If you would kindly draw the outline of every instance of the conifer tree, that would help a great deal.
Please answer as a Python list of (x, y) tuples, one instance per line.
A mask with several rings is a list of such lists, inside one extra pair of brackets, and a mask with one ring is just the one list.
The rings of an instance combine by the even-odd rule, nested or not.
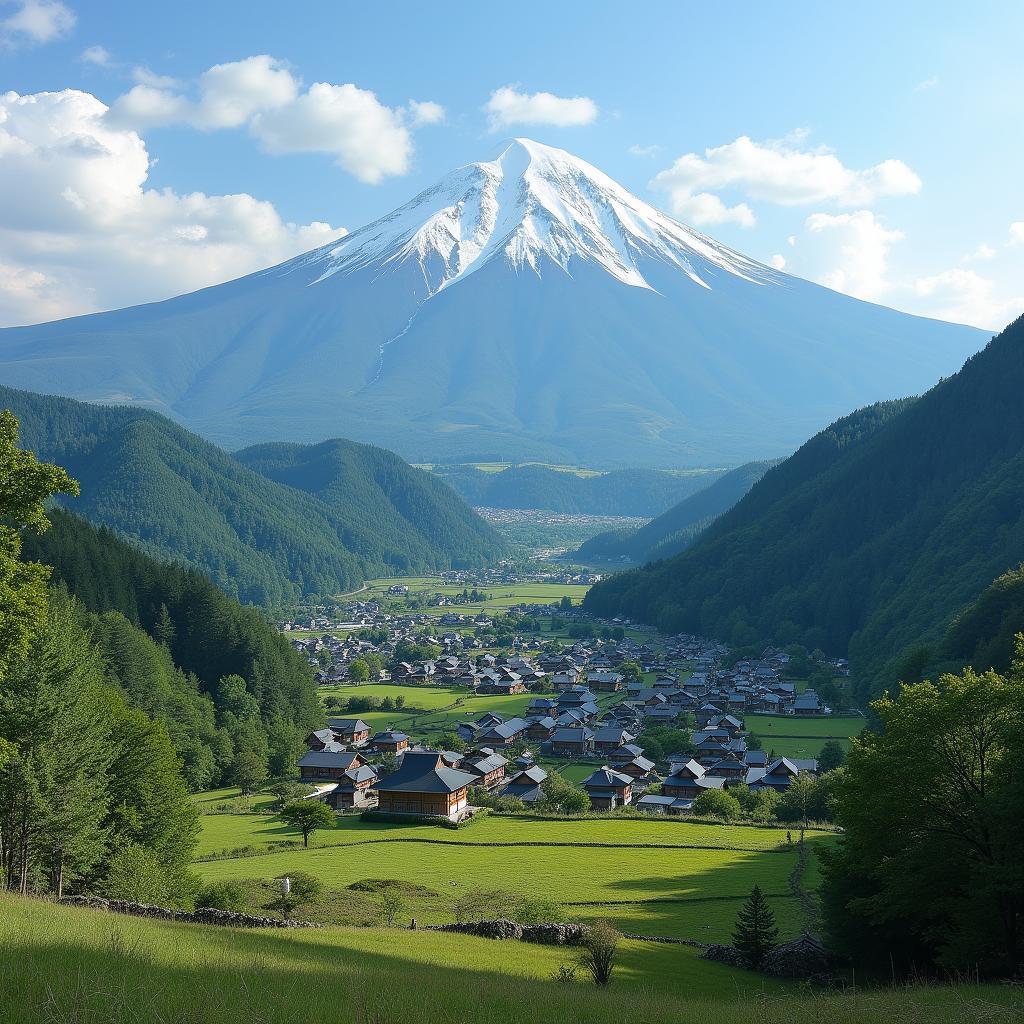
[(733, 945), (742, 955), (748, 967), (755, 969), (761, 966), (765, 957), (777, 944), (778, 932), (773, 911), (759, 886), (755, 884), (750, 895), (738, 915), (733, 937)]

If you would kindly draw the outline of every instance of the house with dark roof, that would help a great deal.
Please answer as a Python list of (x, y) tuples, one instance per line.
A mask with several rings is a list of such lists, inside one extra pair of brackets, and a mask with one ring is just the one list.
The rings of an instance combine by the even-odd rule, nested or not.
[(311, 782), (340, 780), (346, 771), (365, 763), (357, 752), (335, 749), (309, 750), (297, 762), (300, 779), (304, 782)]
[(583, 787), (589, 797), (592, 807), (596, 810), (611, 810), (621, 806), (626, 806), (632, 801), (632, 788), (633, 780), (630, 776), (615, 770), (607, 766), (603, 766), (595, 771), (583, 781)]
[(624, 745), (631, 743), (637, 736), (619, 725), (604, 725), (595, 729), (594, 738), (594, 749), (599, 752), (609, 753)]
[(556, 728), (556, 724), (555, 719), (549, 715), (539, 718), (531, 718), (529, 726), (526, 734), (528, 739), (539, 742), (543, 742), (549, 739), (553, 734)]
[(798, 765), (788, 758), (782, 757), (772, 762), (765, 768), (752, 768), (748, 770), (746, 777), (747, 784), (752, 791), (763, 789), (771, 789), (780, 793), (784, 792), (801, 773)]
[(365, 764), (354, 766), (344, 773), (332, 790), (325, 795), (324, 802), (337, 811), (364, 809), (375, 806), (378, 801), (372, 787), (378, 779), (377, 772), (372, 766)]
[(358, 746), (367, 742), (370, 736), (371, 730), (369, 725), (360, 719), (356, 718), (329, 718), (326, 725), (332, 732), (336, 741), (341, 743)]
[(477, 783), (477, 776), (469, 772), (447, 767), (439, 753), (428, 751), (406, 751), (399, 769), (377, 783), (378, 807), (381, 811), (398, 814), (435, 815), (457, 820), (466, 814), (468, 807), (467, 795), (469, 787)]
[(477, 776), (476, 785), (491, 789), (504, 782), (506, 767), (509, 761), (489, 747), (482, 747), (464, 756), (459, 767), (464, 771)]
[(484, 729), (478, 733), (477, 740), (480, 744), (495, 748), (511, 746), (525, 735), (529, 727), (529, 723), (524, 718), (513, 718), (506, 722), (502, 722)]
[(517, 798), (528, 804), (536, 803), (544, 798), (544, 792), (541, 785), (549, 773), (539, 766), (532, 766), (516, 772), (500, 789), (499, 796)]
[(586, 726), (579, 725), (572, 727), (560, 727), (556, 729), (551, 738), (551, 752), (556, 755), (576, 757), (581, 757), (587, 754), (592, 748), (594, 733)]
[(396, 754), (407, 750), (410, 744), (410, 738), (406, 733), (395, 731), (385, 731), (375, 734), (370, 742), (370, 746), (378, 753), (391, 753)]

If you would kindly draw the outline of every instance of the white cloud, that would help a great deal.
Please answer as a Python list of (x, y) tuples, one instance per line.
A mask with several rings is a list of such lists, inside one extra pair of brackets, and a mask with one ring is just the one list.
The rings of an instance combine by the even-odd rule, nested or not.
[(642, 146), (638, 144), (630, 145), (628, 152), (632, 155), (639, 157), (651, 157), (657, 154), (661, 150), (661, 146), (657, 144)]
[(217, 196), (145, 187), (151, 163), (145, 143), (135, 131), (112, 126), (103, 103), (86, 92), (69, 90), (23, 96), (10, 92), (0, 98), (0, 324), (26, 323), (163, 298), (248, 273), (332, 240), (343, 232), (319, 221), (303, 225), (285, 223), (273, 205), (247, 194)]
[(786, 258), (780, 254), (776, 254), (771, 257), (769, 262), (772, 267), (777, 270), (783, 270), (787, 264)]
[(920, 310), (927, 315), (954, 322), (967, 323), (992, 329), (1000, 329), (1024, 312), (1024, 295), (1006, 299), (998, 296), (995, 282), (971, 270), (958, 267), (919, 279), (913, 284), (917, 297), (928, 301), (920, 305)]
[(199, 85), (201, 97), (193, 120), (198, 126), (206, 128), (230, 128), (242, 126), (259, 112), (278, 110), (294, 102), (298, 94), (299, 84), (283, 63), (267, 55), (258, 55), (234, 62), (215, 65), (202, 74)]
[(981, 243), (977, 248), (966, 254), (960, 260), (961, 264), (991, 260), (997, 256), (997, 250), (991, 246), (985, 243)]
[(747, 204), (742, 203), (729, 207), (716, 195), (709, 193), (677, 195), (672, 202), (673, 211), (676, 215), (693, 224), (700, 226), (716, 225), (726, 223), (736, 223), (743, 227), (753, 227), (756, 222), (753, 212)]
[(79, 58), (82, 62), (91, 64), (102, 67), (108, 67), (111, 63), (111, 55), (102, 45), (94, 45), (87, 48), (80, 54)]
[(300, 83), (283, 63), (266, 54), (212, 67), (199, 78), (197, 100), (190, 100), (171, 80), (157, 81), (151, 73), (141, 76), (136, 70), (137, 85), (114, 102), (108, 116), (112, 127), (141, 130), (170, 123), (186, 123), (203, 130), (246, 127), (269, 153), (319, 152), (335, 156), (336, 162), (360, 180), (374, 184), (386, 176), (407, 173), (413, 149), (410, 128), (440, 122), (445, 109), (432, 101), (411, 101), (408, 108), (389, 108), (374, 93), (351, 84), (315, 83), (302, 93)]
[(444, 106), (432, 101), (422, 101), (409, 100), (408, 111), (410, 122), (414, 127), (442, 123), (445, 119), (446, 114)]
[(705, 150), (703, 154), (689, 153), (677, 159), (671, 167), (659, 173), (650, 184), (668, 194), (671, 208), (681, 216), (690, 209), (694, 198), (714, 190), (733, 189), (752, 199), (788, 206), (830, 202), (842, 207), (869, 206), (882, 197), (908, 195), (919, 192), (921, 179), (901, 160), (889, 159), (863, 170), (849, 169), (832, 153), (822, 148), (808, 150), (796, 148), (806, 133), (798, 132), (785, 139), (760, 143), (743, 136), (730, 143)]
[(887, 276), (889, 252), (893, 244), (904, 237), (902, 231), (886, 228), (869, 209), (840, 214), (814, 213), (806, 219), (803, 233), (790, 239), (792, 251), (789, 262), (792, 271), (833, 289), (870, 301), (877, 301), (890, 292), (893, 287)]
[(0, 21), (0, 41), (9, 48), (22, 44), (43, 44), (62, 38), (70, 33), (77, 20), (75, 14), (59, 0), (19, 0), (16, 11)]
[(586, 125), (595, 121), (599, 113), (597, 105), (588, 97), (565, 98), (546, 92), (530, 94), (518, 91), (513, 86), (504, 86), (494, 91), (483, 109), (489, 116), (492, 131), (518, 124), (549, 125), (562, 127)]
[(380, 103), (375, 94), (351, 84), (339, 85), (316, 83), (292, 103), (278, 110), (258, 114), (252, 121), (251, 130), (270, 153), (309, 152), (329, 153), (335, 156), (338, 164), (362, 181), (374, 184), (386, 176), (406, 174), (413, 146), (409, 132), (402, 122), (401, 113)]
[(938, 85), (940, 80), (937, 76), (931, 76), (915, 84), (913, 91), (918, 93), (930, 90), (934, 88)]
[(170, 76), (157, 74), (147, 67), (143, 66), (137, 66), (132, 69), (132, 78), (136, 83), (158, 89), (169, 89), (178, 88), (180, 84), (176, 79)]
[(1015, 245), (1020, 244), (1024, 244), (1024, 221), (1018, 221), (1010, 224), (1009, 230), (1010, 240), (1010, 244)]

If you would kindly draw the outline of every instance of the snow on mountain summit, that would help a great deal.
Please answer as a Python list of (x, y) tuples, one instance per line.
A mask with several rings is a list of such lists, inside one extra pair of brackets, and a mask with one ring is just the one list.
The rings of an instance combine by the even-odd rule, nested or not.
[(778, 279), (774, 271), (677, 222), (636, 197), (598, 169), (566, 151), (521, 138), (504, 143), (495, 159), (459, 167), (392, 213), (284, 266), (307, 265), (320, 270), (313, 283), (376, 264), (381, 271), (415, 260), (421, 268), (428, 296), (450, 286), (495, 259), (503, 258), (512, 268), (542, 274), (546, 266), (570, 273), (573, 258), (593, 263), (627, 286), (650, 288), (642, 267), (650, 260), (676, 267), (698, 285), (709, 287), (703, 272), (709, 265), (756, 283)]

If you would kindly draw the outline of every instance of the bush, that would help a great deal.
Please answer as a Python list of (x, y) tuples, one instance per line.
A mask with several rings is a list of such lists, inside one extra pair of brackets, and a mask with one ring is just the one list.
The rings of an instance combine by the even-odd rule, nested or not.
[(724, 821), (733, 821), (740, 817), (742, 813), (741, 805), (736, 798), (723, 790), (707, 790), (699, 795), (692, 806), (695, 814), (718, 818)]
[(199, 890), (196, 899), (197, 907), (240, 912), (247, 910), (249, 906), (249, 896), (245, 885), (237, 881), (209, 882)]
[(580, 966), (588, 972), (597, 986), (606, 986), (610, 983), (621, 935), (606, 922), (599, 921), (588, 930), (579, 959)]

